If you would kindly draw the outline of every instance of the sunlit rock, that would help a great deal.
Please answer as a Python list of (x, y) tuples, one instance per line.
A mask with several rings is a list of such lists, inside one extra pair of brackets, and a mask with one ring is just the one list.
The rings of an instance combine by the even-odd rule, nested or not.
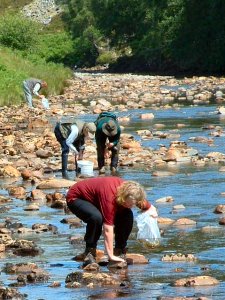
[(195, 276), (197, 277), (192, 277), (180, 279), (176, 280), (172, 285), (173, 286), (183, 286), (187, 287), (198, 286), (205, 286), (218, 285), (219, 283), (219, 281), (213, 277), (209, 276)]
[(17, 170), (17, 169), (10, 165), (6, 165), (8, 166), (3, 167), (3, 169), (0, 169), (0, 176), (7, 177), (20, 177), (20, 171)]
[(167, 254), (163, 255), (162, 260), (163, 261), (169, 262), (178, 261), (194, 261), (198, 259), (192, 254), (188, 254), (176, 253), (174, 254)]
[(196, 221), (186, 218), (181, 218), (179, 219), (173, 223), (173, 226), (185, 226), (183, 225), (188, 226), (194, 226), (198, 223)]
[(72, 185), (76, 183), (76, 181), (74, 181), (63, 179), (58, 179), (52, 178), (54, 179), (45, 180), (39, 183), (37, 186), (38, 189), (53, 189), (68, 188), (72, 186)]
[(25, 188), (21, 187), (14, 186), (16, 187), (9, 187), (8, 190), (10, 196), (20, 199), (25, 199), (26, 195), (26, 191)]
[(170, 203), (174, 201), (173, 197), (171, 196), (167, 196), (165, 197), (160, 198), (154, 201), (157, 203)]
[(222, 214), (225, 213), (225, 205), (221, 204), (219, 205), (217, 205), (214, 210), (214, 213), (218, 214)]

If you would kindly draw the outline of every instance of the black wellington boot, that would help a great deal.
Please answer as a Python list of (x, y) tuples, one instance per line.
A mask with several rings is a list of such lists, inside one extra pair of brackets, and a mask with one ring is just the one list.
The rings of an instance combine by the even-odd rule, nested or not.
[(96, 263), (96, 248), (86, 248), (86, 251), (85, 249), (86, 256), (83, 263), (83, 268), (90, 264), (95, 263)]
[(68, 155), (69, 154), (62, 154), (62, 178), (69, 180), (69, 176), (67, 171)]

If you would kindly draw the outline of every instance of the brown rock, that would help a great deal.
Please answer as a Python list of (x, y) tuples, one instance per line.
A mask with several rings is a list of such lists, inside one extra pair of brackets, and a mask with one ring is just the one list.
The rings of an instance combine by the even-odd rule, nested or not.
[(38, 184), (37, 187), (39, 189), (51, 189), (64, 188), (68, 188), (72, 186), (72, 185), (76, 183), (76, 181), (74, 181), (63, 179), (50, 179), (43, 181)]
[(4, 167), (2, 171), (1, 169), (0, 175), (4, 177), (20, 177), (21, 175), (21, 173), (15, 168), (12, 166), (8, 165)]
[(214, 213), (221, 214), (225, 213), (225, 205), (219, 204), (221, 205), (217, 205), (214, 211)]
[(193, 220), (186, 218), (181, 218), (179, 219), (173, 223), (173, 226), (188, 225), (192, 226), (197, 224), (197, 222)]
[(9, 195), (13, 197), (15, 197), (19, 199), (24, 199), (26, 195), (26, 190), (22, 187), (12, 187), (8, 188)]
[(32, 177), (32, 173), (31, 170), (26, 169), (21, 172), (21, 177), (22, 175), (23, 180), (28, 180)]
[(216, 279), (210, 276), (195, 276), (197, 277), (192, 277), (180, 279), (177, 280), (171, 285), (176, 286), (183, 286), (187, 287), (196, 286), (206, 286), (215, 285), (219, 284), (219, 281)]

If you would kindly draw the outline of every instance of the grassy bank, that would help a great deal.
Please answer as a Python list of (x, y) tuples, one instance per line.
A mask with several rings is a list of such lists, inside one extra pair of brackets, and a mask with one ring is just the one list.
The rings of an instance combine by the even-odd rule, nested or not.
[(65, 68), (63, 65), (51, 63), (47, 63), (43, 60), (38, 63), (33, 63), (29, 60), (25, 59), (19, 51), (12, 50), (8, 48), (0, 47), (0, 91), (1, 89), (0, 98), (0, 106), (6, 105), (19, 104), (24, 101), (23, 97), (23, 93), (21, 85), (23, 80), (30, 77), (40, 78), (48, 82), (47, 95), (56, 94), (60, 94), (63, 90), (64, 85), (65, 87), (65, 80), (72, 77), (72, 73), (69, 68)]

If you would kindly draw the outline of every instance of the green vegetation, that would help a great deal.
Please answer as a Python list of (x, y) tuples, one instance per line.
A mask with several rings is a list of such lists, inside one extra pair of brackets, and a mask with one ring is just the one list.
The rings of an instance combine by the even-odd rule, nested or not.
[(13, 51), (7, 48), (1, 47), (0, 52), (0, 88), (1, 92), (0, 97), (0, 105), (20, 104), (23, 100), (22, 81), (27, 78), (30, 77), (40, 78), (48, 82), (48, 87), (47, 94), (59, 94), (62, 92), (65, 85), (65, 80), (71, 77), (71, 71), (59, 64), (47, 63), (43, 60), (38, 63), (32, 63), (31, 61), (24, 58), (19, 51)]
[[(67, 0), (68, 11), (65, 18), (76, 42), (75, 46), (77, 54), (80, 43), (87, 45), (83, 49), (81, 59), (81, 65), (87, 63), (85, 53), (89, 55), (89, 63), (97, 62), (100, 54), (98, 50), (102, 43), (109, 41), (108, 46), (117, 50), (121, 54), (123, 49), (130, 49), (129, 55), (117, 55), (117, 70), (127, 71), (129, 69), (134, 71), (161, 72), (170, 72), (173, 74), (180, 72), (187, 73), (208, 74), (225, 73), (225, 58), (224, 54), (225, 42), (225, 21), (223, 14), (225, 7), (225, 2), (221, 0), (206, 0), (202, 1), (188, 0), (155, 0), (151, 1), (145, 0), (106, 0)], [(91, 28), (92, 32), (98, 32), (98, 35), (84, 35)], [(96, 51), (93, 50), (95, 46)]]
[(1, 89), (0, 100), (0, 105), (14, 103), (19, 103), (23, 101), (21, 84), (24, 79), (30, 77), (42, 78), (49, 83), (48, 94), (61, 93), (65, 81), (73, 74), (70, 68), (76, 65), (80, 67), (89, 67), (97, 65), (108, 64), (112, 70), (125, 72), (129, 71), (168, 74), (174, 75), (178, 74), (189, 75), (197, 74), (212, 75), (225, 74), (225, 20), (222, 15), (225, 8), (225, 2), (221, 0), (206, 0), (202, 1), (190, 0), (100, 0), (56, 0), (57, 5), (61, 5), (64, 13), (53, 18), (52, 22), (47, 25), (41, 25), (22, 16), (20, 12), (24, 5), (29, 4), (32, 0), (0, 0), (0, 85)]
[(48, 82), (48, 86), (47, 95), (54, 94), (60, 94), (63, 90), (67, 79), (72, 77), (72, 72), (69, 68), (64, 66), (72, 62), (73, 44), (72, 40), (66, 31), (52, 33), (51, 31), (46, 32), (39, 24), (24, 17), (20, 14), (12, 14), (8, 13), (0, 16), (0, 87), (1, 91), (0, 98), (0, 105), (21, 104), (24, 100), (22, 85), (23, 80), (30, 77), (39, 78)]

